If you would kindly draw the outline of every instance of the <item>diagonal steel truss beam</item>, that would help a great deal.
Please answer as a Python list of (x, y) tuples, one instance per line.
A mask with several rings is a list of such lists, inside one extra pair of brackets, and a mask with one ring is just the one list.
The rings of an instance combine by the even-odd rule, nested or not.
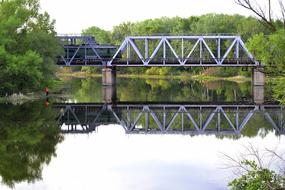
[[(259, 62), (255, 60), (246, 47), (240, 36), (127, 36), (113, 57), (107, 64), (109, 66), (129, 66), (129, 65), (136, 66), (174, 66), (174, 64), (177, 66), (197, 66), (197, 60), (199, 60), (198, 66), (260, 66)], [(117, 65), (114, 60), (118, 60), (118, 56), (124, 53), (125, 51), (127, 54), (125, 64), (123, 60), (120, 65)], [(221, 58), (222, 46), (221, 42), (226, 40), (231, 42), (230, 46), (226, 47), (225, 52)], [(176, 51), (170, 41), (174, 40), (177, 42), (180, 47), (181, 53)], [(173, 60), (167, 60), (167, 51), (174, 55)], [(150, 46), (150, 41), (155, 41), (159, 43), (153, 47)], [(204, 60), (206, 54), (210, 55), (210, 62)], [(246, 56), (246, 60), (243, 60), (240, 51), (244, 52)], [(156, 62), (154, 58), (158, 58), (162, 60), (160, 63)], [(225, 60), (231, 58), (231, 64), (225, 62)], [(144, 46), (139, 47), (136, 42), (140, 42)], [(191, 46), (187, 47), (186, 41), (190, 42)], [(212, 43), (211, 45), (207, 41), (215, 42), (214, 48)], [(154, 49), (150, 56), (149, 55), (150, 49)], [(194, 51), (199, 52), (199, 55), (194, 55)], [(210, 45), (214, 49), (217, 54), (211, 50)], [(188, 52), (183, 52), (187, 49), (192, 49)], [(130, 55), (131, 50), (136, 54)], [(136, 60), (136, 63), (131, 63), (132, 60)], [(160, 55), (159, 52), (163, 52), (163, 55)], [(229, 54), (233, 52), (235, 56)], [(196, 59), (196, 62), (191, 61)]]

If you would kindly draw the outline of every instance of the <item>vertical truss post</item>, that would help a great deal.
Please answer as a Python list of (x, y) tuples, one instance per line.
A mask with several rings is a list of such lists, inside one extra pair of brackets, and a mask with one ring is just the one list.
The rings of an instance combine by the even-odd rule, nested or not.
[(131, 123), (131, 113), (128, 105), (127, 108), (127, 124), (130, 130), (131, 126), (132, 128)]
[(85, 56), (84, 64), (87, 65), (87, 50), (85, 45), (84, 50), (84, 58)]
[(203, 116), (202, 111), (202, 107), (200, 107), (199, 118), (199, 130), (201, 130), (203, 125), (202, 116)]
[[(239, 111), (239, 107), (237, 107), (236, 112), (236, 118), (235, 116), (237, 130), (239, 130)], [(239, 132), (240, 132), (241, 131), (239, 131)]]
[(70, 108), (71, 110), (70, 106), (67, 106), (67, 120), (69, 124), (70, 122)]
[(85, 114), (85, 121), (87, 125), (88, 121), (88, 114), (87, 111), (88, 113), (87, 106), (84, 106)]
[(203, 61), (203, 38), (201, 37), (199, 37), (200, 47), (200, 65), (202, 65)]
[(217, 126), (218, 132), (220, 132), (221, 122), (221, 115), (220, 111), (216, 114), (218, 114)]
[(165, 66), (166, 58), (166, 38), (163, 38), (163, 63)]
[(219, 36), (217, 40), (218, 41), (217, 44), (217, 52), (218, 62), (220, 65), (221, 61), (221, 39)]
[[(67, 54), (66, 55), (68, 56), (66, 56), (67, 60), (69, 60), (69, 47), (67, 45), (67, 50), (66, 48)], [(68, 61), (68, 62), (69, 62), (70, 61)]]
[(181, 44), (181, 60), (183, 66), (184, 64), (184, 39), (182, 35)]
[(166, 111), (164, 106), (163, 111), (164, 109), (163, 114), (163, 130), (167, 129), (166, 128)]
[(149, 49), (148, 40), (149, 39), (145, 38), (145, 61), (148, 62), (149, 58)]
[(283, 125), (284, 121), (283, 118), (284, 120), (283, 115), (283, 107), (280, 108), (279, 122), (280, 120), (279, 124), (281, 128), (282, 131), (284, 127)]
[(181, 112), (181, 123), (182, 131), (184, 131), (184, 112)]
[(239, 64), (239, 45), (240, 39), (241, 38), (237, 37), (236, 46), (235, 52), (235, 56), (237, 64)]
[(149, 113), (147, 110), (145, 113), (145, 131), (147, 131), (149, 127)]
[(131, 39), (127, 38), (127, 66), (129, 64), (130, 56), (130, 45), (129, 40)]

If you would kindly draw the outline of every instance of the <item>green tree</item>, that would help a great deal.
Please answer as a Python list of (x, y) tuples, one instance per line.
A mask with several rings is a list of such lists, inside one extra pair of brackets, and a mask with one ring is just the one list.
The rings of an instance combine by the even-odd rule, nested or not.
[(283, 104), (285, 104), (285, 78), (282, 77), (282, 78), (275, 79), (271, 81), (269, 81), (268, 85), (271, 86), (272, 90), (273, 98), (278, 101), (282, 103)]
[(134, 24), (130, 22), (125, 22), (119, 25), (115, 26), (114, 26), (111, 32), (112, 37), (111, 38), (113, 43), (117, 45), (120, 45), (126, 36), (128, 36), (132, 34), (131, 31)]
[(0, 70), (1, 68), (0, 75), (0, 94), (18, 92), (26, 92), (32, 90), (37, 90), (45, 86), (53, 85), (52, 84), (55, 74), (55, 58), (61, 54), (62, 49), (55, 37), (54, 26), (54, 21), (50, 21), (50, 16), (46, 13), (39, 13), (39, 0), (3, 0), (0, 4)]
[(285, 177), (273, 171), (266, 168), (263, 168), (257, 165), (255, 161), (245, 160), (240, 163), (242, 167), (246, 168), (247, 172), (239, 178), (232, 180), (229, 184), (232, 190), (281, 190), (285, 188)]
[(267, 36), (263, 34), (259, 34), (255, 35), (251, 38), (249, 40), (247, 44), (248, 49), (252, 52), (255, 57), (262, 62), (266, 66), (266, 71), (272, 73), (270, 74), (277, 75), (284, 74), (285, 64), (284, 66), (285, 54), (285, 32), (284, 30), (280, 30), (276, 32)]
[(85, 35), (91, 35), (95, 37), (96, 41), (97, 42), (101, 44), (104, 44), (111, 43), (111, 39), (110, 32), (99, 28), (100, 27), (93, 26), (91, 27), (90, 27), (82, 31), (82, 34)]
[(12, 187), (17, 183), (25, 181), (30, 182), (41, 179), (42, 168), (44, 164), (48, 164), (53, 156), (56, 156), (55, 152), (56, 150), (56, 145), (63, 140), (63, 136), (59, 133), (59, 129), (55, 119), (56, 117), (56, 112), (50, 107), (44, 107), (43, 101), (39, 101), (20, 105), (0, 104), (0, 174), (3, 183), (11, 187)]

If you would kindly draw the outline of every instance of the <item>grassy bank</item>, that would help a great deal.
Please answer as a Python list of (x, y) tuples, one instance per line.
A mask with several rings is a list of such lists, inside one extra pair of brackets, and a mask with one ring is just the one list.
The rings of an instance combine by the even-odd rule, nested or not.
[[(38, 91), (31, 92), (25, 93), (14, 93), (10, 95), (4, 96), (0, 96), (0, 103), (4, 103), (21, 104), (30, 101), (38, 100), (42, 99), (46, 99), (47, 97), (43, 89)], [(52, 86), (50, 87), (49, 88), (50, 93), (48, 97), (48, 98), (57, 99), (62, 99), (67, 98), (67, 96), (61, 92), (62, 87), (64, 84), (64, 80), (63, 80), (59, 79), (61, 80), (56, 80), (54, 81)]]

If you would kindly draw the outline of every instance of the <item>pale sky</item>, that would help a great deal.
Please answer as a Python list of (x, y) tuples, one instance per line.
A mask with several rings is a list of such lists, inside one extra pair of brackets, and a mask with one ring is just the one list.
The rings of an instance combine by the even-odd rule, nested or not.
[[(219, 139), (212, 135), (200, 135), (191, 137), (187, 135), (126, 135), (122, 127), (118, 125), (103, 125), (98, 128), (96, 133), (77, 135), (65, 135), (65, 140), (61, 143), (57, 145), (56, 156), (52, 158), (50, 164), (44, 167), (42, 174), (43, 179), (30, 184), (26, 182), (18, 183), (14, 188), (18, 190), (79, 190), (87, 190), (92, 189), (105, 190), (165, 190), (169, 189), (190, 190), (204, 190), (215, 189), (224, 190), (228, 181), (234, 176), (231, 169), (226, 169), (226, 160), (221, 153), (234, 157), (242, 152), (245, 153), (244, 146), (251, 144), (260, 150), (261, 155), (265, 155), (262, 151), (266, 148), (275, 150), (279, 153), (284, 152), (285, 137), (281, 135), (278, 139), (272, 131), (264, 137), (259, 136), (250, 138), (244, 137), (237, 139)], [(0, 190), (10, 190), (10, 189), (0, 184)], [(262, 160), (266, 163), (264, 156)]]
[[(174, 16), (187, 17), (195, 15), (200, 15), (208, 13), (217, 13), (234, 14), (236, 13), (248, 16), (252, 13), (234, 3), (234, 0), (177, 0), (173, 1), (167, 0), (141, 0), (137, 1), (133, 0), (79, 0), (74, 1), (68, 0), (41, 0), (41, 6), (42, 10), (47, 11), (56, 22), (56, 29), (59, 34), (81, 33), (82, 29), (85, 29), (91, 26), (96, 26), (110, 31), (114, 25), (117, 25), (123, 22), (132, 21), (140, 21), (149, 18), (156, 18), (164, 16), (172, 17)], [(258, 3), (266, 0), (256, 0)]]

